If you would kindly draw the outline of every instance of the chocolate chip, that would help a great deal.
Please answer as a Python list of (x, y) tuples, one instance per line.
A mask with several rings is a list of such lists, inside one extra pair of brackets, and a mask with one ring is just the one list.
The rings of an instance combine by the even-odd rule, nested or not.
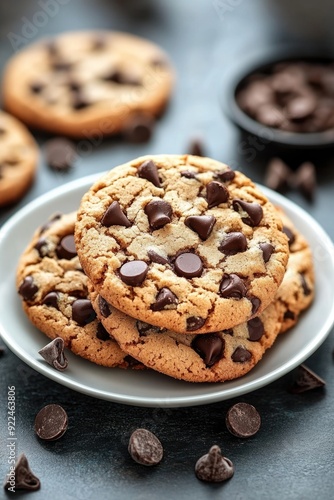
[(5, 348), (2, 346), (0, 346), (0, 357), (2, 357), (5, 352)]
[(73, 65), (71, 62), (59, 59), (52, 62), (52, 67), (54, 71), (61, 72), (65, 72), (69, 71), (72, 67)]
[(46, 305), (46, 306), (55, 308), (55, 309), (59, 310), (59, 306), (58, 302), (59, 298), (59, 293), (55, 291), (52, 291), (45, 295), (42, 301), (42, 304)]
[(207, 184), (206, 188), (208, 205), (209, 208), (212, 208), (226, 202), (227, 201), (229, 197), (229, 193), (227, 189), (224, 184), (221, 183), (216, 181), (212, 181)]
[(128, 121), (122, 132), (124, 139), (132, 143), (138, 144), (145, 143), (149, 141), (152, 135), (155, 122), (152, 116), (148, 115), (137, 115), (139, 116), (132, 117), (130, 121)]
[(111, 312), (110, 307), (107, 301), (100, 295), (98, 297), (98, 304), (99, 310), (102, 316), (102, 317), (107, 318), (110, 316)]
[(77, 80), (73, 80), (71, 77), (67, 82), (67, 85), (69, 89), (73, 92), (77, 92), (81, 91), (82, 87), (82, 86)]
[(65, 344), (63, 338), (57, 337), (40, 350), (38, 352), (45, 360), (49, 364), (59, 371), (62, 371), (66, 369), (68, 365), (68, 361), (66, 357), (64, 352), (64, 348)]
[(190, 179), (195, 179), (197, 174), (198, 173), (193, 171), (187, 170), (183, 170), (185, 171), (181, 171), (180, 174), (183, 177)]
[(121, 71), (117, 69), (112, 69), (111, 72), (103, 76), (103, 80), (121, 85), (125, 85), (138, 86), (142, 84), (141, 80), (136, 76), (134, 75), (124, 73)]
[(248, 297), (252, 305), (252, 309), (251, 314), (254, 315), (258, 310), (261, 304), (261, 300), (259, 298), (252, 296), (254, 297)]
[(147, 254), (150, 259), (152, 262), (164, 265), (169, 263), (168, 259), (165, 258), (154, 251), (154, 250), (151, 249), (147, 251)]
[(96, 314), (89, 299), (78, 299), (73, 302), (72, 307), (72, 319), (81, 326), (85, 326), (87, 324), (91, 322), (96, 318)]
[(95, 35), (92, 41), (92, 50), (100, 51), (106, 48), (108, 40), (107, 36), (103, 35), (104, 34)]
[(156, 302), (151, 305), (151, 309), (154, 311), (159, 311), (165, 309), (166, 309), (171, 305), (177, 304), (178, 300), (175, 294), (169, 289), (165, 287), (164, 286), (158, 293), (156, 297)]
[(244, 234), (240, 232), (231, 232), (226, 235), (223, 240), (219, 245), (218, 249), (226, 255), (231, 256), (229, 255), (234, 255), (240, 252), (243, 252), (247, 250), (247, 240)]
[(118, 225), (126, 227), (130, 227), (131, 223), (127, 217), (121, 209), (120, 205), (119, 205), (118, 201), (114, 201), (107, 209), (104, 214), (101, 220), (101, 224), (106, 227), (110, 227), (112, 225)]
[(149, 333), (152, 332), (153, 325), (151, 325), (145, 322), (138, 320), (136, 322), (136, 327), (138, 332), (140, 336), (146, 336), (148, 332)]
[(172, 208), (170, 204), (163, 200), (159, 199), (157, 200), (153, 200), (148, 203), (145, 207), (145, 213), (148, 217), (149, 224), (151, 229), (154, 230), (160, 229), (167, 224), (171, 222), (172, 212)]
[(198, 479), (206, 482), (215, 483), (221, 482), (229, 479), (233, 476), (234, 472), (234, 466), (232, 462), (227, 458), (221, 455), (221, 450), (216, 444), (210, 448), (209, 453), (204, 455), (196, 462), (195, 469), (195, 473)]
[(304, 295), (307, 296), (311, 294), (311, 290), (308, 285), (306, 281), (305, 277), (303, 273), (300, 273), (300, 277), (303, 290)]
[(101, 322), (99, 322), (97, 326), (96, 336), (99, 340), (104, 341), (111, 340), (111, 338), (108, 333), (107, 331)]
[(249, 361), (252, 357), (252, 356), (251, 352), (244, 348), (240, 346), (236, 348), (231, 357), (234, 362), (239, 362), (243, 363)]
[(140, 286), (145, 279), (148, 271), (148, 266), (144, 261), (138, 260), (134, 260), (126, 263), (122, 265), (119, 271), (120, 276), (122, 281), (126, 284), (130, 286)]
[(226, 275), (228, 274), (225, 274), (220, 284), (220, 295), (224, 298), (233, 298), (240, 299), (245, 297), (247, 290), (245, 285), (243, 281), (240, 277), (235, 274)]
[(38, 81), (34, 81), (29, 85), (30, 91), (34, 94), (40, 94), (44, 88), (44, 83)]
[(48, 441), (53, 441), (58, 439), (62, 437), (66, 431), (68, 426), (68, 417), (66, 412), (63, 407), (57, 404), (49, 404), (42, 408), (38, 413), (35, 418), (34, 426), (35, 432), (39, 438)]
[[(4, 484), (4, 488), (7, 490), (11, 489), (10, 491), (22, 490), (33, 491), (37, 491), (40, 487), (40, 480), (34, 475), (29, 466), (28, 460), (24, 454), (22, 454), (18, 457), (13, 474), (9, 475), (7, 479)], [(13, 482), (11, 478), (13, 475), (15, 479), (15, 485), (13, 490)]]
[(48, 240), (42, 237), (40, 238), (39, 238), (34, 247), (37, 250), (40, 257), (43, 258), (46, 254), (45, 250), (47, 250)]
[(295, 315), (292, 311), (288, 310), (286, 310), (284, 314), (284, 319), (288, 319), (293, 320), (295, 319)]
[(63, 259), (70, 260), (77, 256), (77, 255), (74, 236), (75, 235), (71, 234), (70, 235), (64, 236), (60, 241), (56, 248), (56, 253), (59, 259)]
[(58, 220), (62, 217), (62, 215), (61, 213), (57, 213), (53, 215), (45, 224), (41, 226), (40, 230), (40, 234), (41, 234), (46, 231)]
[(38, 291), (38, 286), (35, 284), (32, 276), (28, 276), (26, 277), (25, 277), (19, 288), (18, 292), (22, 297), (25, 301), (27, 301), (32, 300), (35, 295)]
[(296, 394), (301, 393), (318, 388), (323, 387), (326, 383), (324, 380), (306, 366), (307, 365), (301, 364), (297, 369), (294, 374), (295, 376), (293, 384), (289, 389), (289, 392)]
[(252, 319), (247, 322), (248, 333), (249, 333), (248, 339), (251, 341), (258, 341), (263, 336), (264, 332), (264, 326), (260, 318), (258, 317), (257, 317)]
[(291, 247), (295, 241), (295, 236), (293, 232), (287, 227), (285, 226), (283, 226), (282, 230), (286, 235), (288, 237), (288, 241), (289, 247)]
[(188, 154), (191, 155), (203, 157), (206, 156), (204, 149), (205, 149), (203, 143), (200, 139), (197, 138), (193, 138), (195, 139), (192, 139), (188, 148)]
[(226, 415), (226, 425), (229, 432), (237, 437), (242, 438), (248, 438), (253, 436), (259, 431), (261, 424), (261, 418), (258, 412), (255, 407), (249, 404), (245, 403), (237, 403), (231, 407), (228, 411)]
[(289, 185), (292, 173), (289, 167), (279, 158), (273, 158), (269, 163), (266, 170), (264, 181), (265, 185), (271, 189), (278, 191), (284, 191)]
[(193, 317), (188, 317), (186, 321), (187, 325), (186, 329), (188, 330), (186, 331), (195, 331), (199, 329), (205, 324), (206, 320), (207, 319), (197, 316), (191, 316)]
[(217, 179), (222, 182), (226, 182), (230, 181), (234, 179), (236, 174), (235, 173), (233, 170), (229, 169), (228, 170), (218, 171), (214, 172), (213, 176)]
[(225, 342), (221, 337), (214, 333), (209, 334), (197, 335), (192, 342), (192, 347), (199, 355), (203, 360), (207, 367), (210, 367), (223, 358), (224, 354)]
[(73, 93), (72, 100), (72, 105), (73, 109), (77, 110), (81, 110), (86, 108), (90, 106), (92, 104), (91, 103), (87, 98), (82, 91), (83, 90), (79, 90), (78, 92)]
[(161, 187), (161, 185), (156, 164), (151, 160), (146, 160), (148, 161), (143, 162), (138, 169), (138, 173), (139, 177), (146, 179), (157, 187)]
[[(246, 224), (253, 227), (258, 225), (262, 219), (263, 215), (263, 211), (262, 206), (255, 202), (247, 202), (236, 198), (233, 202), (233, 209), (241, 214), (241, 220)], [(247, 213), (246, 217), (243, 213)]]
[(274, 246), (269, 243), (260, 243), (259, 246), (263, 254), (263, 259), (266, 264), (269, 260), (274, 250)]
[(203, 265), (201, 260), (199, 256), (194, 253), (187, 252), (181, 254), (176, 258), (175, 263), (175, 271), (178, 276), (184, 277), (190, 279), (194, 277), (200, 277), (203, 271)]
[(303, 162), (298, 169), (295, 174), (293, 183), (294, 187), (300, 189), (300, 190), (307, 200), (312, 201), (314, 200), (315, 192), (317, 183), (315, 166), (310, 162)]
[(156, 465), (160, 463), (163, 457), (163, 449), (162, 445), (160, 441), (154, 434), (149, 431), (145, 429), (140, 428), (133, 432), (130, 437), (128, 448), (129, 453), (133, 460), (140, 464), (148, 466)]
[(213, 229), (216, 220), (214, 216), (200, 215), (202, 216), (190, 216), (185, 219), (185, 225), (197, 233), (202, 240), (206, 240), (210, 235)]
[(64, 138), (58, 137), (47, 141), (44, 146), (45, 156), (46, 162), (49, 167), (54, 170), (58, 172), (64, 172), (72, 168), (76, 158), (76, 151), (75, 146), (73, 142), (69, 140)]
[(140, 362), (131, 356), (129, 355), (128, 355), (124, 357), (124, 362), (127, 363), (128, 367), (132, 368), (139, 367), (139, 365), (142, 366), (141, 362)]

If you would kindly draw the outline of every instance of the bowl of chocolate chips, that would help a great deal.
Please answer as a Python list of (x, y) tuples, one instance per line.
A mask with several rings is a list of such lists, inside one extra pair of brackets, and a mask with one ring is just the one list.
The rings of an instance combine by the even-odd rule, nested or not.
[(289, 147), (313, 148), (334, 146), (334, 58), (314, 56), (295, 56), (285, 55), (253, 66), (235, 75), (228, 98), (229, 113), (237, 125), (246, 132), (265, 139), (274, 144)]

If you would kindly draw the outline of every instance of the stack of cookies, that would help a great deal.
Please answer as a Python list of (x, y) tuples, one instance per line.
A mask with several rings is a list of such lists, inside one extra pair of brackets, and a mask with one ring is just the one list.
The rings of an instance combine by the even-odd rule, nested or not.
[(312, 301), (314, 284), (311, 252), (307, 243), (282, 212), (275, 207), (247, 177), (214, 160), (193, 156), (160, 155), (140, 158), (115, 168), (99, 179), (83, 197), (75, 220), (75, 214), (56, 216), (37, 232), (22, 257), (18, 269), (17, 284), (26, 312), (33, 323), (51, 338), (61, 337), (72, 351), (105, 366), (148, 367), (178, 379), (195, 382), (221, 382), (242, 376), (255, 366), (280, 333), (294, 325), (299, 315)]

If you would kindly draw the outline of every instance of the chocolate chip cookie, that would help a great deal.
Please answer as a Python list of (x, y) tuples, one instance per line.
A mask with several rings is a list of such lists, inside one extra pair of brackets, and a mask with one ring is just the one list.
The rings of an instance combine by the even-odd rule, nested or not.
[(0, 206), (4, 206), (14, 202), (20, 199), (31, 185), (35, 175), (38, 159), (38, 147), (30, 133), (23, 124), (13, 117), (6, 113), (0, 111)]
[(274, 207), (247, 177), (214, 160), (186, 155), (163, 155), (142, 157), (114, 169), (99, 179), (82, 199), (75, 231), (78, 255), (85, 272), (101, 295), (113, 306), (142, 321), (181, 333), (206, 333), (233, 327), (259, 315), (272, 301), (284, 275), (289, 252), (286, 235), (282, 231), (282, 223)]
[[(148, 367), (178, 379), (194, 382), (221, 382), (239, 377), (250, 371), (261, 359), (266, 350), (271, 347), (280, 332), (284, 331), (297, 321), (300, 312), (310, 304), (313, 297), (313, 288), (312, 259), (307, 243), (283, 213), (285, 228), (290, 227), (295, 237), (285, 276), (273, 302), (258, 316), (236, 327), (203, 335), (189, 334), (185, 335), (151, 325), (130, 317), (114, 308), (101, 297), (91, 284), (89, 284), (91, 300), (97, 315), (107, 330), (117, 341), (122, 349)], [(303, 291), (301, 275), (303, 275), (308, 290)]]
[(109, 367), (119, 366), (124, 367), (139, 365), (120, 349), (117, 344), (108, 334), (101, 323), (97, 319), (88, 295), (87, 286), (87, 278), (83, 272), (76, 252), (73, 233), (76, 213), (65, 215), (56, 214), (42, 227), (35, 234), (31, 242), (20, 259), (17, 271), (17, 282), (18, 292), (22, 299), (23, 308), (31, 322), (51, 339), (61, 337), (64, 341), (66, 347), (76, 354), (97, 364)]
[(143, 120), (160, 115), (170, 96), (174, 79), (172, 67), (164, 51), (154, 44), (141, 38), (125, 33), (102, 31), (69, 32), (47, 40), (40, 41), (26, 48), (12, 58), (5, 69), (3, 88), (4, 102), (7, 109), (27, 124), (58, 134), (81, 138), (93, 137), (98, 142), (103, 135), (117, 134), (132, 127), (133, 121)]

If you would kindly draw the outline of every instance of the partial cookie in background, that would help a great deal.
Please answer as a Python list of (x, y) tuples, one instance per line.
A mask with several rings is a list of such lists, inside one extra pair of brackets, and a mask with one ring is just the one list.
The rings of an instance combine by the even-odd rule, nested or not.
[(31, 322), (51, 339), (61, 337), (64, 341), (66, 347), (76, 354), (97, 364), (109, 367), (119, 366), (123, 368), (132, 367), (139, 367), (137, 362), (122, 352), (117, 343), (111, 339), (101, 324), (97, 319), (88, 296), (87, 285), (87, 278), (83, 272), (76, 253), (73, 236), (76, 213), (65, 215), (56, 215), (50, 221), (37, 231), (19, 261), (17, 272), (17, 283), (18, 291), (22, 299), (23, 308)]
[(27, 124), (53, 133), (79, 138), (93, 137), (99, 141), (103, 135), (119, 134), (124, 130), (127, 135), (138, 116), (157, 117), (163, 112), (171, 94), (174, 78), (174, 72), (166, 54), (161, 48), (147, 40), (125, 33), (101, 31), (71, 32), (59, 35), (54, 38), (40, 41), (26, 48), (12, 58), (5, 69), (3, 88), (4, 104), (7, 109)]
[(23, 196), (30, 186), (34, 178), (38, 161), (38, 147), (31, 135), (24, 125), (15, 118), (0, 110), (0, 207), (16, 202)]

